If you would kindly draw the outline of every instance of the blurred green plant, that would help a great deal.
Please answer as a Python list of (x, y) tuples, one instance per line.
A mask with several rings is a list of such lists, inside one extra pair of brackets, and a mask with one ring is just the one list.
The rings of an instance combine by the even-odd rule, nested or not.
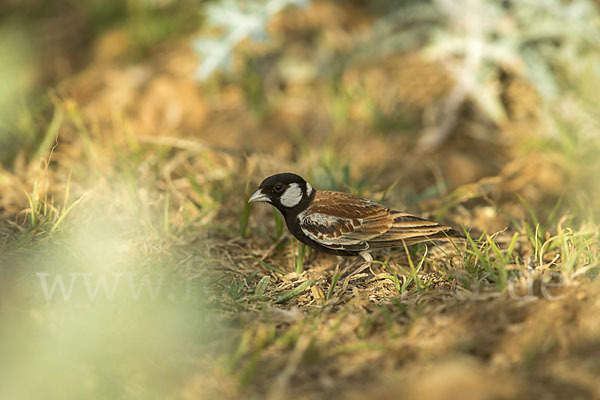
[(588, 0), (563, 1), (559, 0), (529, 1), (432, 0), (391, 3), (378, 9), (380, 14), (366, 38), (353, 48), (345, 64), (381, 59), (392, 54), (417, 51), (427, 59), (443, 65), (454, 82), (454, 86), (433, 112), (420, 143), (422, 147), (432, 148), (444, 141), (457, 125), (463, 104), (470, 102), (493, 122), (500, 125), (507, 117), (500, 84), (505, 76), (521, 78), (533, 85), (545, 106), (552, 104), (570, 91), (579, 74), (592, 68), (597, 71), (600, 64), (600, 13), (598, 5)]
[(25, 127), (30, 125), (31, 120), (27, 112), (21, 106), (31, 90), (35, 81), (36, 69), (31, 62), (32, 60), (31, 43), (25, 32), (20, 28), (13, 26), (0, 26), (0, 75), (0, 124), (0, 162), (12, 156), (15, 150), (25, 140), (18, 132), (23, 131), (30, 133)]
[[(66, 193), (63, 207), (52, 207), (48, 200), (34, 202), (37, 194), (33, 191), (31, 216), (37, 227), (54, 234), (42, 238), (38, 232), (33, 238), (28, 233), (10, 247), (0, 243), (0, 272), (2, 276), (3, 303), (11, 307), (1, 307), (0, 313), (3, 329), (3, 340), (0, 347), (5, 367), (0, 375), (0, 398), (78, 398), (129, 397), (138, 398), (167, 397), (181, 388), (182, 381), (195, 372), (189, 361), (181, 362), (187, 357), (202, 357), (218, 349), (214, 345), (223, 332), (216, 310), (207, 299), (208, 281), (197, 272), (197, 266), (206, 262), (206, 254), (195, 246), (194, 255), (169, 248), (166, 240), (140, 239), (140, 232), (146, 229), (143, 222), (123, 209), (115, 213), (98, 211), (102, 205), (86, 199), (80, 207), (75, 207), (80, 200), (70, 201)], [(241, 285), (247, 285), (245, 281), (230, 289), (237, 296)], [(153, 214), (159, 213), (160, 204), (156, 204)], [(163, 239), (170, 235), (166, 228)]]
[[(495, 123), (502, 123), (507, 116), (498, 85), (503, 73), (522, 78), (534, 86), (543, 101), (550, 103), (569, 90), (577, 70), (589, 62), (600, 63), (600, 23), (598, 6), (588, 0), (566, 1), (559, 0), (521, 1), (436, 0), (432, 5), (438, 14), (438, 21), (430, 31), (428, 44), (423, 50), (424, 54), (446, 66), (455, 80), (455, 86), (443, 103), (440, 112), (444, 122), (429, 130), (422, 140), (422, 144), (433, 147), (445, 139), (456, 124), (461, 106), (469, 99)], [(573, 63), (574, 58), (581, 62)]]
[(201, 56), (202, 60), (197, 72), (198, 79), (203, 80), (207, 79), (215, 70), (231, 68), (231, 56), (236, 46), (246, 39), (263, 40), (267, 37), (266, 26), (271, 18), (289, 5), (306, 6), (310, 0), (284, 0), (246, 1), (224, 0), (218, 3), (208, 6), (206, 12), (206, 25), (210, 28), (215, 28), (223, 32), (222, 36), (217, 39), (202, 37), (195, 40), (194, 47)]
[[(507, 79), (521, 79), (532, 85), (541, 99), (540, 109), (551, 119), (555, 111), (554, 106), (562, 101), (575, 85), (581, 86), (580, 75), (585, 74), (600, 78), (600, 9), (592, 0), (565, 0), (523, 1), (491, 0), (427, 0), (429, 1), (375, 2), (363, 6), (364, 11), (374, 17), (369, 29), (358, 32), (348, 31), (350, 43), (343, 51), (318, 51), (323, 44), (314, 42), (315, 54), (319, 55), (316, 79), (339, 81), (347, 67), (357, 64), (374, 64), (392, 55), (417, 52), (424, 58), (443, 66), (452, 82), (449, 92), (429, 106), (424, 121), (425, 129), (419, 145), (425, 148), (434, 148), (444, 141), (456, 127), (465, 104), (471, 104), (493, 123), (500, 125), (508, 119), (503, 85)], [(261, 2), (222, 1), (208, 8), (206, 29), (215, 28), (223, 33), (219, 39), (200, 38), (194, 44), (202, 59), (198, 72), (199, 79), (206, 79), (216, 70), (230, 66), (231, 55), (244, 39), (264, 40), (266, 26), (272, 16), (288, 4), (306, 5), (308, 0), (272, 0)], [(375, 129), (383, 121), (402, 125), (402, 118), (385, 115), (375, 109), (373, 116)], [(348, 106), (344, 105), (341, 91), (335, 98), (334, 117), (344, 121)], [(305, 41), (314, 41), (314, 37), (306, 36)]]

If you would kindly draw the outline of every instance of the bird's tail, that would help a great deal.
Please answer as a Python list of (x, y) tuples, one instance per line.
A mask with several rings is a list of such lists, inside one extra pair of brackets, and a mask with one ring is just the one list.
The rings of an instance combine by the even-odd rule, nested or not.
[(374, 247), (378, 247), (378, 244), (382, 246), (390, 246), (390, 241), (401, 246), (404, 242), (407, 245), (418, 243), (442, 240), (462, 240), (466, 239), (463, 234), (449, 226), (441, 225), (435, 222), (397, 211), (391, 211), (394, 218), (393, 224), (387, 232), (379, 237), (368, 242)]

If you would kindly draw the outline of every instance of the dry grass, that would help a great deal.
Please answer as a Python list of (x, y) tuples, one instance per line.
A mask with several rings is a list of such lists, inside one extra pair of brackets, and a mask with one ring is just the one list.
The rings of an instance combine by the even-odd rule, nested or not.
[[(133, 64), (120, 61), (107, 38), (99, 42), (103, 54), (116, 54), (59, 82), (49, 96), (49, 107), (37, 118), (42, 134), (34, 147), (21, 149), (0, 171), (1, 252), (0, 316), (5, 332), (0, 351), (8, 355), (8, 366), (0, 377), (1, 397), (87, 397), (268, 399), (383, 398), (600, 398), (598, 265), (597, 185), (592, 176), (599, 164), (586, 161), (598, 146), (597, 137), (550, 139), (535, 134), (545, 127), (528, 105), (510, 104), (516, 116), (502, 126), (485, 125), (477, 113), (466, 110), (452, 138), (432, 153), (415, 153), (414, 122), (373, 121), (372, 107), (415, 114), (444, 92), (449, 79), (440, 69), (415, 56), (346, 71), (341, 80), (342, 89), (333, 93), (329, 82), (292, 80), (285, 89), (266, 81), (259, 97), (252, 90), (252, 74), (238, 81), (220, 78), (200, 86), (193, 80), (197, 60), (184, 39)], [(246, 199), (265, 175), (290, 170), (306, 176), (315, 187), (353, 191), (393, 206), (467, 229), (468, 243), (420, 246), (379, 254), (369, 271), (347, 278), (352, 261), (302, 250), (269, 207), (248, 207)], [(112, 301), (99, 289), (97, 299), (90, 301), (85, 275), (95, 284), (104, 276), (112, 282), (119, 273), (123, 282), (159, 284), (155, 297), (146, 287), (134, 301), (126, 286), (119, 286)], [(322, 25), (334, 6), (319, 4), (292, 21), (277, 20), (273, 28), (281, 36)], [(49, 283), (57, 276), (79, 277), (69, 301), (56, 292), (50, 300), (45, 298), (39, 273), (47, 273)], [(426, 73), (428, 85), (414, 87), (401, 103), (396, 99), (407, 88), (400, 80)], [(325, 27), (331, 47), (344, 42), (343, 31)], [(298, 42), (285, 53), (309, 51)]]

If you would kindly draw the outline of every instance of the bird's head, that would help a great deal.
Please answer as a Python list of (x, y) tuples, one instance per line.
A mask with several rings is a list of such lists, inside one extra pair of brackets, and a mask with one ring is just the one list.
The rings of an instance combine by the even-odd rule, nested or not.
[(308, 182), (298, 175), (291, 173), (284, 173), (271, 176), (267, 178), (260, 184), (259, 189), (250, 198), (247, 202), (268, 202), (280, 210), (286, 216), (291, 209), (301, 209), (309, 204), (310, 200), (314, 195), (315, 191)]

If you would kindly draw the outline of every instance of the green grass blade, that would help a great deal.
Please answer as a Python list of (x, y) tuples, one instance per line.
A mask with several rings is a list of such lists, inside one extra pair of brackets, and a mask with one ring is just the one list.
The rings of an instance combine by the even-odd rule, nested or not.
[(306, 290), (310, 288), (315, 281), (315, 279), (309, 279), (297, 287), (285, 293), (274, 301), (274, 304), (280, 304), (286, 302), (302, 293)]
[(392, 184), (387, 187), (382, 194), (379, 199), (378, 202), (382, 203), (385, 199), (388, 193), (397, 185), (400, 180), (400, 178), (397, 178)]
[(169, 213), (169, 207), (170, 199), (169, 192), (166, 192), (165, 201), (164, 200), (163, 219), (163, 230), (165, 234), (169, 234), (170, 230)]
[(506, 257), (499, 248), (491, 236), (487, 235), (487, 242), (490, 246), (498, 261), (505, 265), (508, 263), (506, 259)]
[(279, 239), (283, 233), (283, 219), (281, 215), (278, 210), (274, 207), (272, 207), (273, 217), (276, 233), (276, 239)]
[(337, 284), (341, 275), (341, 273), (338, 266), (335, 271), (330, 285), (326, 296), (326, 301), (328, 301), (332, 296), (334, 292), (335, 287)]
[(506, 259), (509, 263), (511, 261), (512, 255), (514, 251), (515, 246), (520, 235), (517, 231), (513, 235), (506, 252)]
[(259, 282), (256, 287), (255, 292), (256, 296), (263, 296), (270, 281), (270, 277), (268, 276), (264, 276)]
[(254, 256), (253, 256), (259, 264), (267, 269), (278, 273), (284, 275), (286, 274), (286, 272), (279, 268), (274, 266), (271, 264)]
[(78, 205), (80, 203), (84, 196), (83, 196), (73, 202), (67, 209), (63, 210), (63, 211), (57, 221), (55, 222), (50, 230), (50, 233), (52, 233), (58, 229), (63, 221), (74, 207)]
[(48, 153), (57, 140), (59, 130), (61, 126), (64, 119), (64, 108), (57, 106), (54, 111), (53, 117), (47, 129), (43, 139), (35, 153), (35, 158), (38, 159)]
[(304, 267), (304, 259), (306, 254), (307, 248), (307, 246), (303, 244), (299, 243), (297, 246), (297, 253), (295, 259), (295, 272), (299, 274), (302, 274), (304, 270), (303, 265)]
[(247, 229), (249, 221), (250, 214), (251, 208), (251, 204), (244, 200), (244, 203), (242, 211), (240, 215), (238, 224), (239, 228), (239, 235), (243, 237), (247, 237)]

